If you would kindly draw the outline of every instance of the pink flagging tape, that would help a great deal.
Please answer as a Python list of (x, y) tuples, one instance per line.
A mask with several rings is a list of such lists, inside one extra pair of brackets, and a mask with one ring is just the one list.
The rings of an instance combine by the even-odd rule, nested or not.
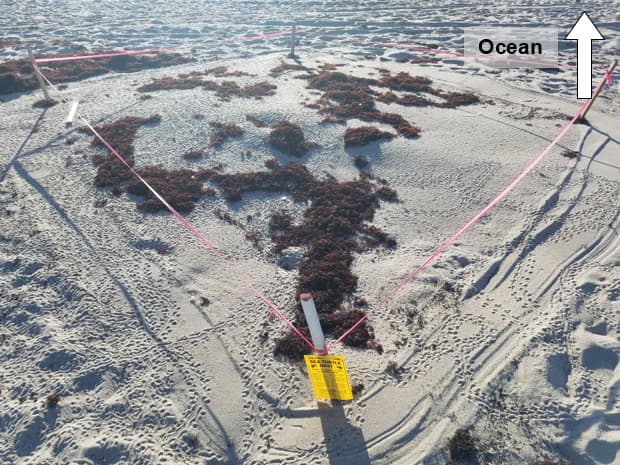
[[(285, 35), (294, 33), (292, 29), (289, 30), (281, 31), (250, 36), (238, 37), (222, 41), (222, 43), (233, 42), (240, 42), (256, 40)], [(294, 32), (301, 32), (301, 30), (297, 30)]]
[(129, 51), (115, 52), (103, 54), (89, 55), (73, 56), (50, 58), (37, 58), (32, 61), (39, 64), (48, 63), (63, 62), (83, 60), (87, 60), (131, 55), (152, 54), (158, 54), (158, 53), (170, 51), (169, 49), (144, 49), (146, 50)]
[[(89, 122), (80, 114), (79, 118), (85, 125), (124, 166), (141, 182), (146, 186), (149, 190), (191, 234), (195, 236), (220, 262), (223, 267), (232, 275), (237, 277), (251, 292), (269, 308), (314, 351), (319, 351), (310, 340), (278, 309), (276, 305), (254, 286), (251, 281), (228, 260), (182, 215), (173, 207), (131, 166), (111, 145), (107, 140), (103, 138)], [(62, 98), (62, 93), (53, 85), (41, 71), (35, 63), (33, 63), (34, 70), (40, 74), (50, 87), (53, 88)]]
[(367, 40), (356, 39), (341, 35), (325, 34), (314, 32), (313, 34), (335, 39), (341, 39), (360, 44), (374, 45), (384, 47), (399, 48), (414, 51), (425, 52), (437, 54), (444, 54), (453, 55), (461, 57), (464, 57), (464, 54), (454, 51), (435, 49), (428, 48), (412, 45), (387, 42), (382, 42)]
[(31, 64), (36, 73), (39, 74), (48, 85), (50, 87), (56, 92), (58, 93), (62, 100), (62, 101), (66, 103), (67, 101), (62, 94), (58, 89), (44, 74), (40, 69), (36, 63), (34, 59), (33, 61), (32, 59)]
[[(232, 274), (238, 276), (243, 284), (288, 326), (315, 352), (319, 351), (310, 340), (262, 293), (256, 288), (244, 274), (239, 272), (189, 221), (178, 212), (145, 180), (129, 164), (95, 129), (84, 117), (80, 115), (81, 120), (118, 160), (126, 166), (128, 170), (148, 188), (151, 192), (183, 225), (189, 231), (218, 258), (223, 266)], [(569, 122), (552, 141), (519, 175), (516, 179), (462, 228), (439, 247), (418, 267), (381, 299), (376, 306), (384, 305), (409, 282), (478, 222), (483, 217), (506, 197), (540, 162), (563, 137), (579, 118), (591, 100), (586, 100)], [(364, 41), (362, 42), (385, 46), (392, 46), (426, 52), (448, 54), (459, 56), (465, 56), (459, 52), (447, 51), (387, 43)], [(325, 354), (329, 351), (359, 327), (368, 317), (369, 311), (344, 333), (332, 344), (325, 349)], [(32, 64), (35, 70), (62, 98), (62, 94), (47, 78), (38, 67), (36, 63), (41, 61), (33, 60)], [(293, 31), (286, 31), (241, 38), (235, 40), (250, 40), (291, 33)], [(605, 78), (596, 89), (595, 94), (599, 92), (602, 86), (611, 82), (611, 72), (608, 68), (605, 72)], [(100, 56), (83, 57), (83, 59), (95, 58)]]
[[(171, 49), (163, 48), (158, 49), (148, 49), (132, 51), (111, 52), (111, 53), (88, 55), (80, 55), (63, 57), (41, 58), (36, 58), (32, 61), (39, 64), (74, 61), (107, 58), (121, 56), (148, 54), (156, 54), (164, 52), (171, 52)], [(239, 42), (250, 41), (285, 35), (294, 33), (292, 29), (288, 30), (280, 31), (270, 33), (266, 33), (252, 36), (245, 36), (224, 40), (218, 43)], [(298, 29), (294, 32), (301, 32), (304, 30)]]
[[(334, 39), (340, 39), (359, 44), (372, 45), (383, 47), (395, 48), (439, 55), (450, 55), (465, 58), (473, 58), (485, 61), (527, 64), (548, 66), (550, 68), (558, 68), (571, 70), (576, 68), (576, 66), (567, 64), (551, 63), (541, 61), (503, 58), (488, 57), (484, 55), (480, 55), (470, 56), (460, 52), (449, 50), (430, 48), (408, 44), (404, 44), (389, 42), (385, 42), (357, 39), (343, 35), (304, 31), (307, 34)], [(597, 73), (608, 73), (608, 70), (593, 70)]]
[(405, 49), (415, 51), (437, 54), (443, 54), (456, 56), (461, 57), (466, 57), (463, 53), (447, 50), (427, 48), (418, 46), (386, 42), (381, 42), (366, 40), (359, 40), (356, 42), (360, 43), (379, 46), (384, 47), (388, 47)]
[[(516, 179), (462, 228), (455, 234), (447, 240), (438, 248), (417, 268), (398, 284), (375, 305), (377, 307), (384, 305), (391, 299), (409, 282), (455, 242), (460, 237), (475, 225), (483, 217), (503, 200), (542, 160), (564, 136), (580, 117), (586, 106), (590, 103), (591, 99), (585, 101), (572, 118), (561, 131), (541, 153), (520, 173)], [(362, 324), (368, 317), (369, 310), (350, 328), (335, 341), (327, 350), (330, 350), (344, 339)], [(596, 89), (594, 95), (595, 95), (607, 81), (603, 79)]]
[[(305, 35), (313, 35), (326, 38), (343, 40), (359, 44), (375, 45), (384, 47), (397, 48), (425, 53), (429, 53), (439, 55), (450, 55), (465, 58), (473, 58), (490, 61), (505, 62), (511, 62), (523, 64), (530, 64), (543, 65), (549, 68), (556, 68), (572, 70), (578, 68), (574, 65), (556, 63), (551, 63), (539, 61), (517, 59), (488, 57), (484, 55), (478, 55), (472, 56), (456, 51), (423, 47), (414, 45), (389, 42), (383, 42), (360, 39), (356, 39), (348, 36), (335, 34), (329, 34), (304, 30)], [(609, 69), (595, 69), (592, 73), (600, 74), (604, 74), (610, 87), (612, 83), (612, 76), (613, 72)]]
[(191, 223), (173, 207), (126, 161), (96, 130), (85, 118), (80, 115), (80, 119), (89, 129), (106, 147), (139, 181), (143, 183), (156, 198), (176, 217), (178, 221), (216, 256), (231, 275), (237, 276), (244, 285), (258, 298), (268, 307), (303, 340), (314, 350), (317, 350), (313, 344), (264, 294), (257, 289), (245, 275), (234, 267), (231, 262), (226, 259)]
[(472, 58), (492, 62), (517, 63), (521, 64), (544, 65), (550, 68), (557, 68), (575, 69), (577, 67), (570, 65), (566, 65), (533, 60), (502, 58), (490, 57), (483, 55), (478, 55), (470, 56), (463, 53), (454, 51), (428, 48), (392, 43), (368, 41), (358, 41), (361, 43), (386, 47), (403, 48), (408, 50), (441, 55), (444, 54), (467, 58)]

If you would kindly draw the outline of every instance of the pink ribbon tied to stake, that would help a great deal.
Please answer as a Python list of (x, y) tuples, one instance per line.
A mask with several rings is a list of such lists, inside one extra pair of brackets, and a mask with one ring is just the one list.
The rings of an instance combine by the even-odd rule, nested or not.
[(605, 72), (605, 76), (606, 82), (608, 86), (611, 86), (613, 82), (612, 75), (610, 69), (606, 69)]

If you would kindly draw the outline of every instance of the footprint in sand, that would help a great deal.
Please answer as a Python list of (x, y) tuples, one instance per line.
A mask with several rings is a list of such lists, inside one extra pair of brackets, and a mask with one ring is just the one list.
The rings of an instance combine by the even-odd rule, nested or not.
[(589, 370), (614, 370), (618, 364), (618, 354), (611, 350), (597, 345), (592, 345), (583, 351), (582, 356), (582, 365)]
[(587, 327), (586, 328), (587, 331), (597, 335), (605, 336), (608, 333), (607, 324), (605, 321), (601, 321)]
[(42, 370), (57, 371), (67, 371), (73, 369), (78, 363), (78, 357), (72, 352), (65, 350), (60, 350), (56, 351), (53, 351), (47, 354), (38, 364)]
[(84, 455), (85, 457), (95, 463), (102, 465), (111, 465), (126, 460), (128, 453), (125, 447), (118, 445), (97, 445), (84, 449)]
[(568, 379), (571, 372), (571, 364), (568, 355), (564, 353), (550, 355), (547, 359), (547, 379), (550, 385), (554, 388), (566, 392)]
[(611, 442), (598, 439), (589, 440), (586, 450), (587, 454), (596, 460), (599, 464), (613, 464), (617, 463), (616, 458), (620, 449), (620, 441)]

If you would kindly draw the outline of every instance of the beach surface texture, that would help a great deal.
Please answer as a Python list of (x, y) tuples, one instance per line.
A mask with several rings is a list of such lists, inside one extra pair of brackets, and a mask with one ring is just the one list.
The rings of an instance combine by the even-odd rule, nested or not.
[[(485, 61), (462, 57), (464, 27), (504, 25), (557, 28), (562, 38), (580, 16), (585, 3), (435, 1), (421, 6), (399, 1), (166, 2), (65, 0), (56, 2), (3, 2), (0, 38), (0, 464), (74, 464), (235, 464), (386, 465), (445, 464), (618, 465), (620, 456), (620, 73), (614, 71), (584, 120), (574, 120), (585, 101), (576, 99), (576, 43), (559, 40), (559, 68), (498, 68)], [(313, 294), (331, 354), (344, 356), (355, 399), (346, 402), (315, 399), (302, 355), (312, 351), (282, 320), (287, 318), (309, 339), (298, 297), (303, 291)], [(588, 13), (606, 39), (593, 45), (593, 87), (604, 80), (604, 70), (620, 55), (620, 3), (587, 1)], [(156, 49), (160, 53), (36, 64), (52, 85), (46, 102), (28, 58), (28, 44), (38, 58), (98, 54), (122, 50)], [(179, 214), (175, 216), (91, 131), (86, 122)], [(361, 318), (366, 320), (342, 342), (336, 339)], [(79, 103), (72, 123), (65, 123), (75, 101)], [(489, 211), (450, 240), (490, 204)], [(295, 57), (289, 56), (295, 18)], [(440, 253), (412, 276), (445, 243)]]

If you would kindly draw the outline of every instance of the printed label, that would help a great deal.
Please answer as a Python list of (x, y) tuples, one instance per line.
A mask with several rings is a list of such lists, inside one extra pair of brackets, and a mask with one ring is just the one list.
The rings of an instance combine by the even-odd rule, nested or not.
[(338, 400), (352, 400), (353, 396), (347, 373), (345, 362), (343, 356), (327, 355), (322, 356), (316, 355), (305, 355), (305, 361), (307, 366), (315, 397), (319, 399)]

